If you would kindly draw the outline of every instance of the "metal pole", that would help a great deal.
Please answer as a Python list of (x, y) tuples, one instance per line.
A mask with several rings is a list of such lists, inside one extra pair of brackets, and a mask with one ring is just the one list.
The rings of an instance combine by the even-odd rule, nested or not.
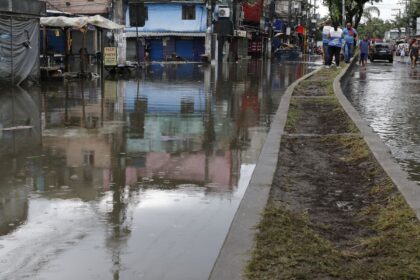
[[(11, 15), (10, 20), (10, 49), (11, 67), (11, 82), (13, 87), (15, 82), (14, 65), (14, 61), (13, 54), (14, 56), (13, 45), (14, 36), (13, 33), (13, 18)], [(13, 89), (12, 92), (13, 93), (14, 93)]]
[(342, 0), (342, 26), (344, 29), (346, 19), (345, 12), (345, 0)]
[(85, 71), (85, 59), (86, 55), (85, 51), (86, 47), (86, 40), (87, 28), (82, 34), (82, 49), (80, 53), (81, 57), (81, 73), (84, 79)]
[(292, 9), (291, 4), (292, 6), (292, 1), (290, 0), (289, 0), (288, 4), (289, 2), (288, 9), (289, 9), (288, 16), (288, 27), (290, 31), (290, 33), (291, 34), (287, 35), (287, 43), (290, 43), (290, 39), (292, 31), (291, 26), (291, 17)]
[(408, 0), (406, 0), (405, 3), (406, 13), (405, 11), (406, 15), (406, 36), (407, 40), (410, 34), (409, 33), (409, 21), (410, 19), (408, 11)]
[(44, 67), (48, 66), (47, 59), (47, 28), (45, 25), (43, 28), (43, 65)]
[(136, 52), (138, 53), (136, 53), (138, 65), (139, 68), (140, 66), (140, 44), (139, 39), (138, 26), (136, 26)]

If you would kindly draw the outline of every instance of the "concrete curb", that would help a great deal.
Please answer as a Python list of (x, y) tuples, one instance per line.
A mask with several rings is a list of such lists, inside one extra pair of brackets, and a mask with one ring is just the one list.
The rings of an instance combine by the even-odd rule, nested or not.
[(296, 86), (299, 82), (308, 78), (323, 68), (320, 68), (302, 77), (289, 86), (282, 97), (257, 163), (250, 182), (233, 220), (218, 257), (214, 265), (211, 273), (208, 279), (213, 280), (238, 280), (243, 279), (243, 275), (244, 269), (250, 259), (250, 254), (254, 245), (254, 239), (256, 232), (256, 228), (262, 218), (262, 214), (266, 206), (277, 165), (281, 139), (287, 119), (288, 111), (292, 94)]
[(367, 124), (362, 118), (343, 93), (341, 83), (342, 79), (352, 68), (356, 60), (353, 60), (351, 66), (337, 76), (333, 83), (334, 92), (340, 103), (348, 115), (358, 128), (369, 148), (378, 162), (396, 186), (412, 209), (414, 210), (418, 219), (420, 220), (420, 187), (416, 182), (408, 180), (408, 175), (395, 160), (392, 156), (388, 147), (384, 144), (380, 138)]

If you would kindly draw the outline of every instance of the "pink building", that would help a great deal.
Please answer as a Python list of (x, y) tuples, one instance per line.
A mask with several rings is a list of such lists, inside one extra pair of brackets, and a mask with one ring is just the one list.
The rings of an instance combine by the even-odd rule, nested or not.
[(58, 10), (64, 12), (75, 14), (108, 14), (112, 6), (112, 1), (110, 0), (52, 0), (47, 1), (47, 8), (51, 10)]

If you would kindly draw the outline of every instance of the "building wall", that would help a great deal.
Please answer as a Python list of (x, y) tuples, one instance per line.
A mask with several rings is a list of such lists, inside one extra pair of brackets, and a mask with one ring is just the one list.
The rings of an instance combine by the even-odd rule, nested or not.
[[(144, 32), (205, 32), (207, 29), (207, 11), (204, 4), (195, 4), (195, 20), (182, 20), (182, 4), (178, 3), (163, 4), (161, 3), (158, 4), (146, 4), (148, 11), (148, 19), (146, 22), (144, 27), (139, 27), (139, 31)], [(126, 26), (131, 27), (129, 17), (129, 7), (126, 12)], [(132, 28), (126, 28), (126, 31), (135, 31), (135, 27)]]
[[(110, 12), (110, 8), (113, 0), (54, 0), (49, 0), (47, 4), (47, 9), (57, 10), (70, 13), (85, 14), (106, 14)], [(70, 2), (70, 5), (65, 4)]]

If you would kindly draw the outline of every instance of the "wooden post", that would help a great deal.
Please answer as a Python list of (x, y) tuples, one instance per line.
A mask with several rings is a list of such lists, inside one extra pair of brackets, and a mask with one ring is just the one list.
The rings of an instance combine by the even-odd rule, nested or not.
[(47, 28), (45, 25), (43, 28), (43, 65), (44, 67), (48, 66), (47, 63), (48, 59), (47, 61)]
[(68, 72), (69, 70), (69, 44), (70, 38), (69, 33), (70, 35), (69, 28), (64, 28), (64, 45), (65, 43), (64, 50), (65, 54), (64, 59), (64, 72)]
[(85, 54), (86, 44), (86, 36), (87, 30), (84, 30), (84, 32), (82, 32), (82, 48), (80, 53), (81, 65), (81, 73), (84, 78), (85, 70), (85, 60), (86, 52)]

